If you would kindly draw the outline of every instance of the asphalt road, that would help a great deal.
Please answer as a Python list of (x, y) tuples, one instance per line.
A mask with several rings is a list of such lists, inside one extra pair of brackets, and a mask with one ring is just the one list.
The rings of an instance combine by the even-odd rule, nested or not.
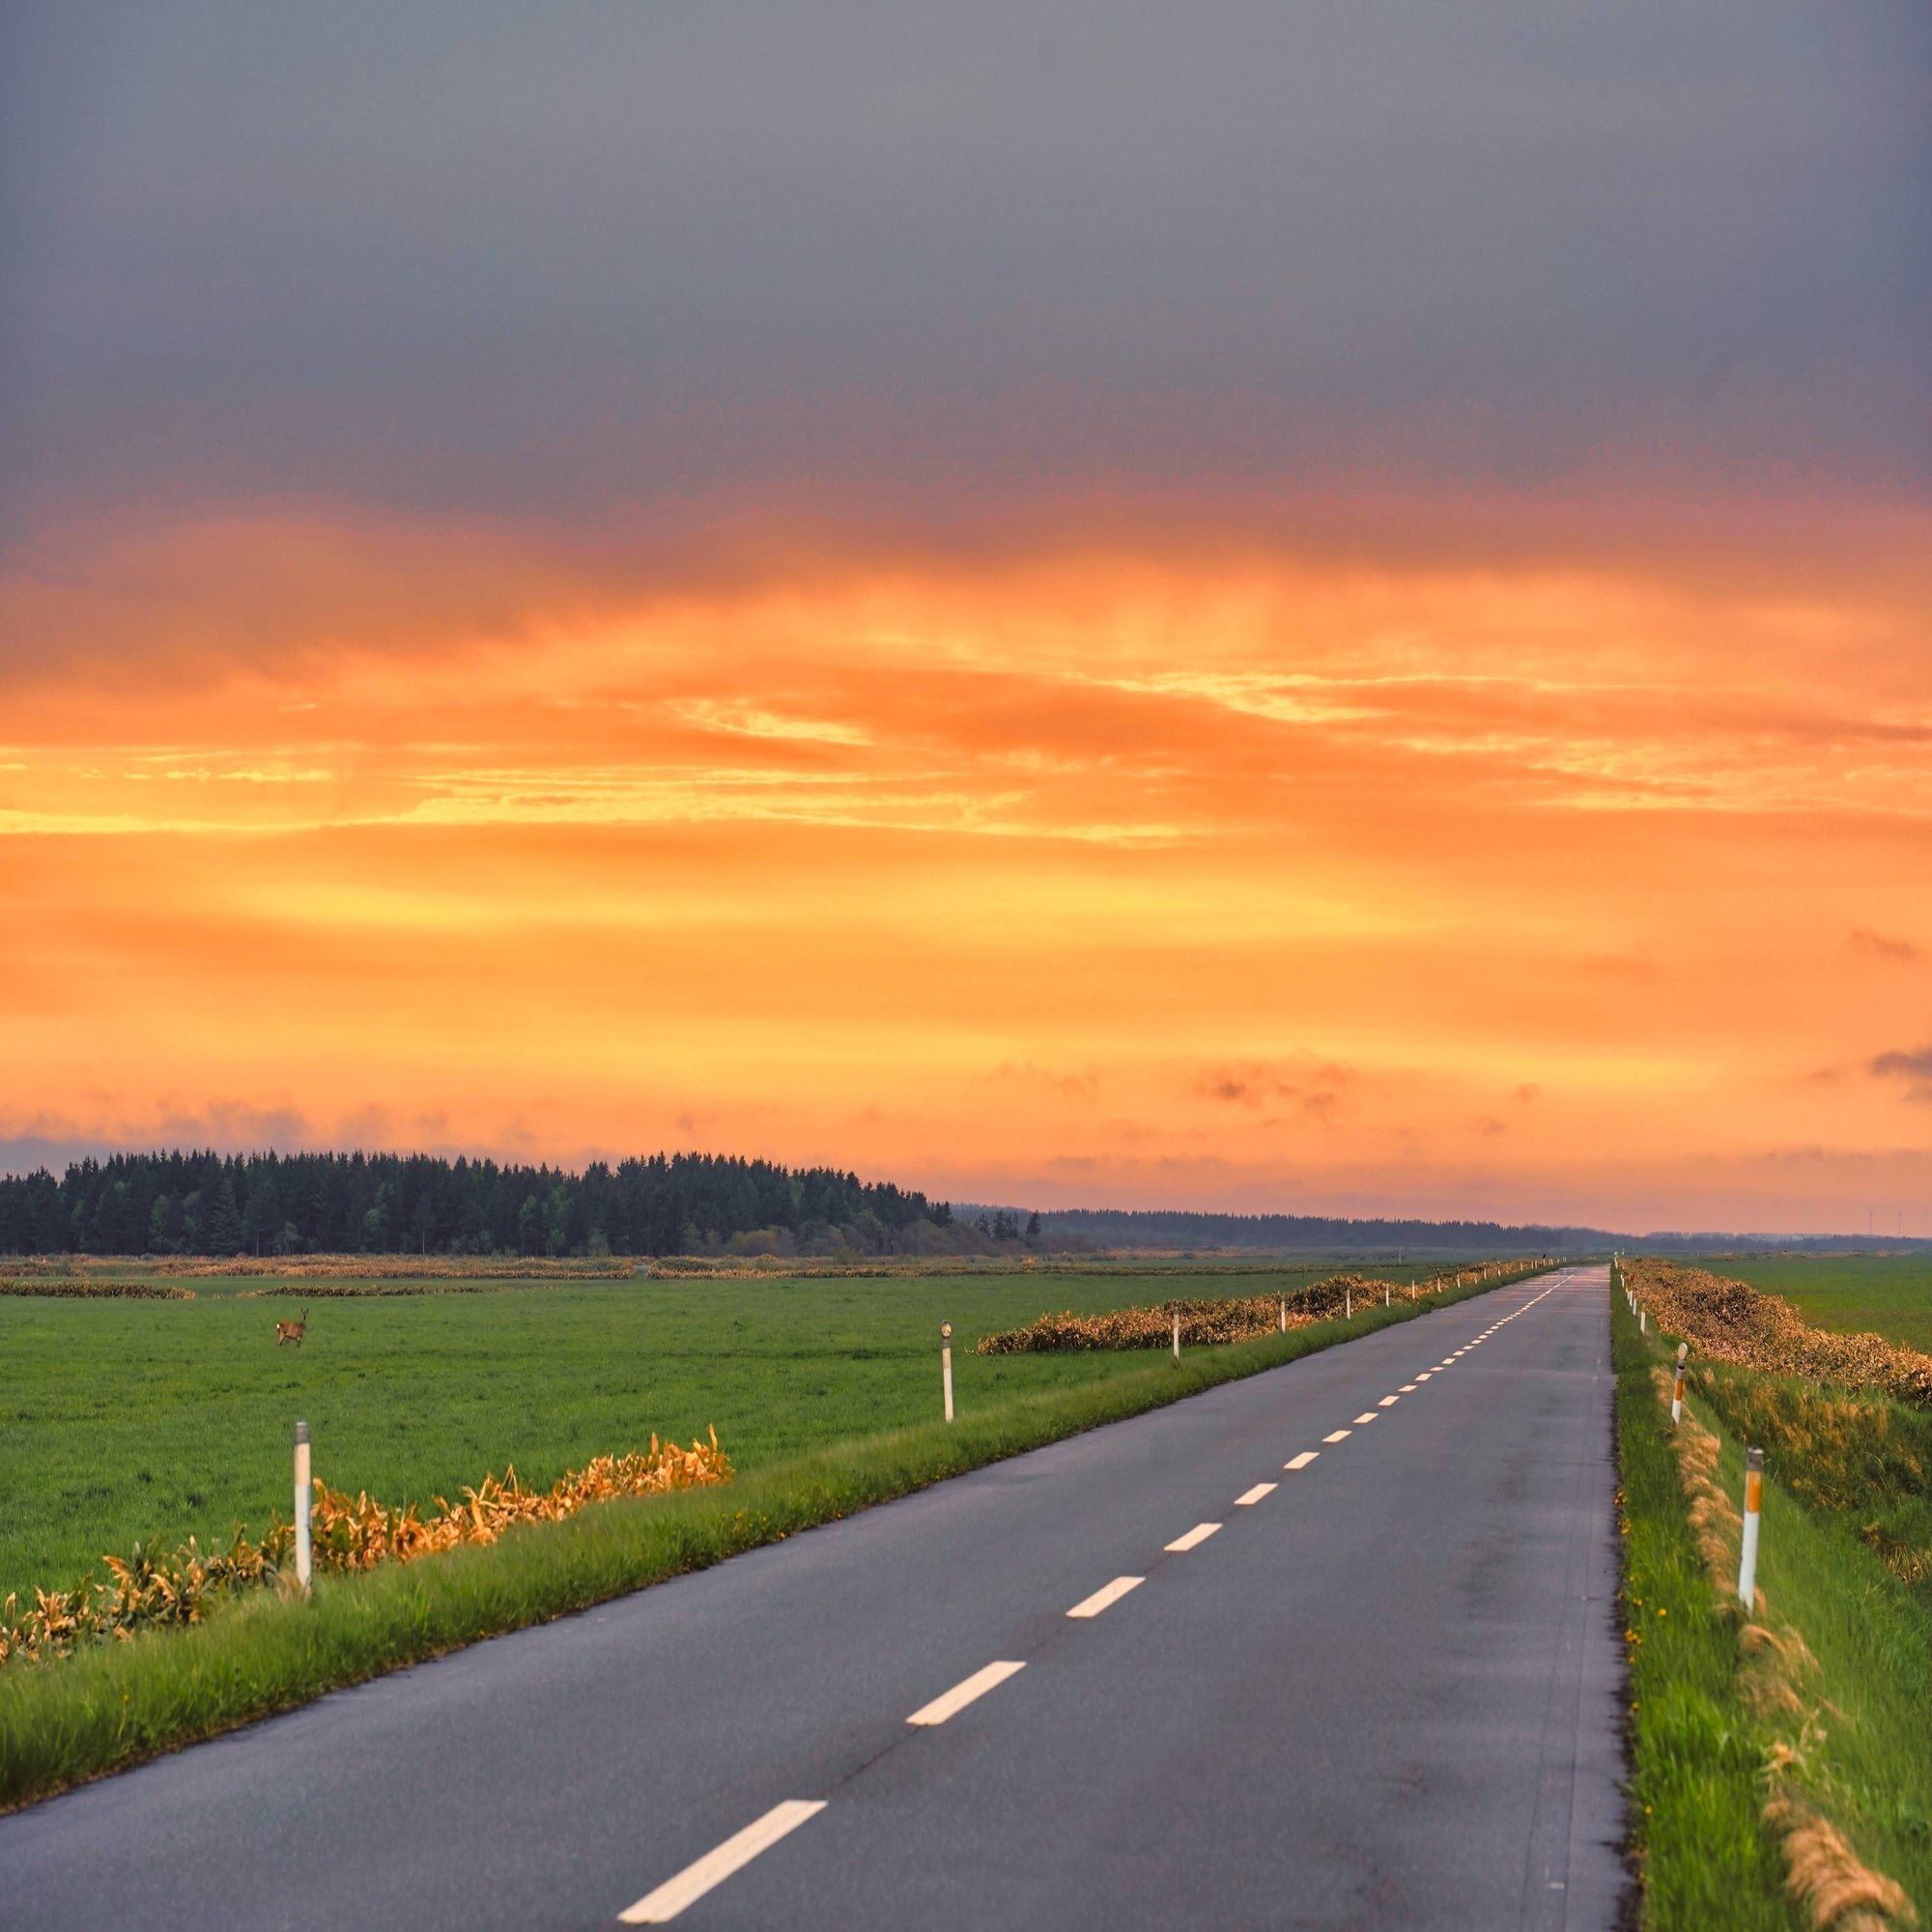
[(559, 1623), (488, 1642), (0, 1820), (0, 1923), (10, 1927), (592, 1927), (619, 1921), (719, 1927), (1249, 1927), (1609, 1928), (1623, 1889), (1608, 1283), (1602, 1267), (1530, 1281), (952, 1482)]

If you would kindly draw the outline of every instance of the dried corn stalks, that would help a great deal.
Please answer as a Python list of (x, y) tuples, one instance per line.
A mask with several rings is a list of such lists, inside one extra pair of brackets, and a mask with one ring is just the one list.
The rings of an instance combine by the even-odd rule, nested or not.
[[(542, 1492), (524, 1489), (512, 1465), (500, 1481), (491, 1474), (453, 1506), (439, 1496), (427, 1520), (411, 1505), (391, 1510), (359, 1493), (353, 1499), (316, 1480), (312, 1518), (313, 1561), (319, 1570), (361, 1571), (390, 1560), (405, 1562), (465, 1544), (488, 1544), (519, 1523), (563, 1520), (591, 1503), (728, 1482), (734, 1472), (713, 1431), (687, 1450), (652, 1436), (649, 1451), (600, 1457)], [(0, 1606), (0, 1661), (51, 1662), (89, 1642), (128, 1639), (138, 1628), (196, 1624), (223, 1597), (279, 1584), (294, 1549), (294, 1526), (275, 1517), (261, 1543), (252, 1545), (239, 1525), (229, 1549), (203, 1554), (193, 1537), (171, 1553), (136, 1546), (128, 1557), (103, 1557), (107, 1578), (88, 1577), (73, 1591), (36, 1590), (36, 1604), (20, 1615), (14, 1594)]]
[(1522, 1263), (1493, 1262), (1413, 1284), (1394, 1283), (1356, 1274), (1340, 1274), (1286, 1293), (1227, 1299), (1179, 1300), (1081, 1316), (1069, 1311), (1044, 1315), (1023, 1327), (985, 1336), (975, 1347), (979, 1355), (1162, 1348), (1171, 1346), (1174, 1315), (1179, 1311), (1182, 1346), (1202, 1346), (1249, 1340), (1279, 1329), (1284, 1299), (1290, 1329), (1340, 1315), (1350, 1303), (1364, 1310), (1379, 1303), (1383, 1290), (1405, 1298), (1425, 1298), (1444, 1290), (1486, 1282), (1528, 1265)]
[(0, 1665), (14, 1660), (46, 1662), (85, 1643), (128, 1639), (138, 1628), (195, 1624), (222, 1597), (274, 1584), (293, 1548), (293, 1526), (276, 1519), (261, 1544), (250, 1544), (239, 1525), (229, 1549), (203, 1553), (193, 1537), (170, 1553), (137, 1544), (128, 1557), (104, 1556), (107, 1578), (88, 1577), (71, 1591), (37, 1589), (35, 1605), (20, 1616), (14, 1593), (0, 1606)]
[(626, 1496), (639, 1496), (730, 1481), (732, 1469), (712, 1430), (708, 1443), (696, 1441), (688, 1452), (652, 1436), (649, 1451), (596, 1458), (582, 1470), (569, 1472), (547, 1492), (524, 1490), (512, 1465), (501, 1481), (490, 1475), (454, 1506), (439, 1495), (434, 1514), (425, 1521), (412, 1505), (390, 1511), (360, 1492), (353, 1499), (317, 1480), (312, 1527), (314, 1561), (319, 1569), (362, 1570), (387, 1560), (406, 1561), (467, 1544), (489, 1544), (519, 1523), (563, 1520), (589, 1504)]
[(17, 1279), (0, 1280), (0, 1295), (56, 1298), (114, 1298), (182, 1300), (196, 1298), (192, 1290), (142, 1282), (100, 1281), (52, 1275), (38, 1275)]
[(1932, 1408), (1932, 1357), (1874, 1334), (1839, 1335), (1812, 1327), (1781, 1297), (1761, 1293), (1745, 1283), (1657, 1261), (1635, 1261), (1623, 1266), (1627, 1282), (1664, 1331), (1690, 1340), (1703, 1356), (1776, 1376), (1794, 1376), (1882, 1393), (1912, 1407)]
[[(975, 1347), (980, 1355), (1165, 1348), (1171, 1345), (1174, 1314), (1179, 1313), (1182, 1345), (1201, 1346), (1248, 1340), (1279, 1327), (1281, 1296), (1270, 1296), (1222, 1300), (1180, 1300), (1158, 1305), (1133, 1307), (1084, 1317), (1070, 1311), (1043, 1315), (1027, 1326), (982, 1337)], [(1294, 1304), (1288, 1315), (1289, 1326), (1307, 1325), (1319, 1318)]]

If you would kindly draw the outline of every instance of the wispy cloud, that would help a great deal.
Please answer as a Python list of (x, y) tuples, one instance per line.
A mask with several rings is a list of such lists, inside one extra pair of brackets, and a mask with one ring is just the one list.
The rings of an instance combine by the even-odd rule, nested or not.
[(1906, 1084), (1905, 1097), (1916, 1103), (1932, 1103), (1932, 1044), (1913, 1050), (1890, 1050), (1876, 1056), (1869, 1064), (1869, 1071), (1875, 1078), (1903, 1080)]
[(1854, 952), (1862, 956), (1895, 965), (1916, 965), (1925, 957), (1923, 951), (1912, 942), (1862, 927), (1854, 929), (1851, 935), (1851, 945)]

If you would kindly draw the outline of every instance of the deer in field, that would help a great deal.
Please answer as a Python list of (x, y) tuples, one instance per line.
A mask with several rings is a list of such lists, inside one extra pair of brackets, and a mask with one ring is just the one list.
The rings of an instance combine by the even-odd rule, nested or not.
[(292, 1321), (276, 1321), (276, 1346), (292, 1342), (299, 1348), (302, 1342), (306, 1325), (308, 1310), (306, 1304), (301, 1307), (299, 1319)]

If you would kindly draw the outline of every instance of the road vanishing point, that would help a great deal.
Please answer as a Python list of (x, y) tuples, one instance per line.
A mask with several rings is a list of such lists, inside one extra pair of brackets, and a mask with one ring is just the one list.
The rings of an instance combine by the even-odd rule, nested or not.
[(691, 1928), (1611, 1928), (1625, 1889), (1614, 1467), (1606, 1269), (1575, 1267), (1543, 1275), (959, 1478), (572, 1617), (475, 1645), (0, 1819), (0, 1922), (9, 1927), (580, 1928), (672, 1923)]

